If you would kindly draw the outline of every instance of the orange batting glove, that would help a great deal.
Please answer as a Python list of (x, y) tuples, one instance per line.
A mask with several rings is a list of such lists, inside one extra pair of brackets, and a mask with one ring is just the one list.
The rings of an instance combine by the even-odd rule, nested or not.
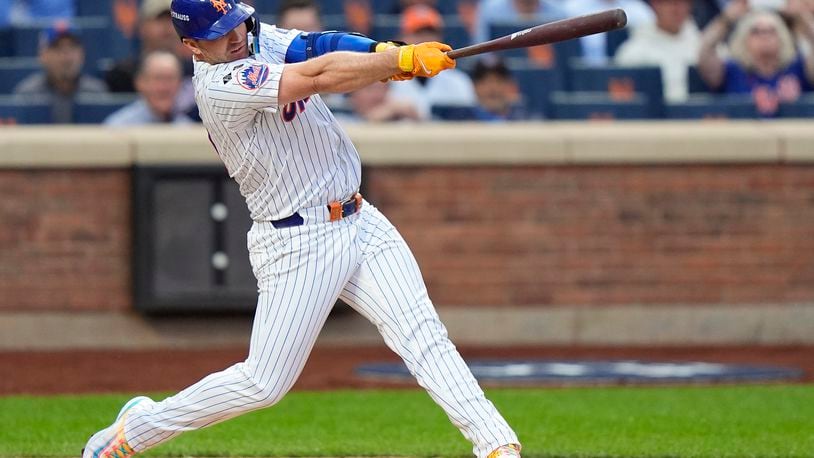
[(414, 45), (403, 46), (399, 48), (399, 68), (404, 73), (409, 73), (415, 76), (428, 77), (433, 77), (445, 70), (455, 68), (456, 61), (448, 57), (445, 53), (453, 49), (446, 44), (435, 42), (428, 42)]

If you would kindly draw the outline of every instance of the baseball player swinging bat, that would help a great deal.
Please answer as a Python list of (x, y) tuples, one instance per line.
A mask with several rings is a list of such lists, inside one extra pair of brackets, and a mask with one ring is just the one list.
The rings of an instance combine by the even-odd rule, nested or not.
[(454, 59), (490, 52), (535, 46), (563, 41), (615, 30), (625, 27), (627, 23), (626, 13), (621, 9), (615, 9), (562, 20), (541, 25), (524, 30), (496, 39), (447, 52), (448, 57)]
[[(404, 45), (376, 41), (357, 34), (336, 31), (312, 32), (284, 29), (260, 21), (253, 7), (238, 0), (172, 0), (170, 15), (183, 46), (193, 54), (195, 97), (208, 137), (245, 199), (253, 221), (247, 237), (249, 256), (257, 282), (258, 299), (247, 359), (207, 376), (173, 396), (157, 401), (140, 395), (126, 403), (112, 423), (91, 436), (82, 452), (84, 458), (129, 458), (175, 438), (185, 432), (200, 429), (279, 402), (294, 385), (336, 300), (340, 298), (377, 326), (388, 346), (402, 358), (411, 372), (472, 446), (476, 458), (520, 458), (521, 443), (516, 433), (488, 399), (452, 342), (434, 307), (415, 258), (399, 232), (379, 210), (361, 196), (361, 156), (319, 93), (349, 93), (383, 80), (433, 77), (456, 66), (454, 58), (490, 51), (543, 44), (619, 28), (627, 21), (621, 10), (562, 21), (518, 32), (508, 37), (455, 51), (445, 44), (433, 42)], [(488, 323), (482, 324), (484, 332), (492, 331)]]

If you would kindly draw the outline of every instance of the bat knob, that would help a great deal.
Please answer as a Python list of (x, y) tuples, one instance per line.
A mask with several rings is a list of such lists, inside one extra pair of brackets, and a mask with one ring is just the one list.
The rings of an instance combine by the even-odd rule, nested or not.
[(627, 15), (625, 11), (621, 8), (617, 8), (614, 12), (617, 28), (622, 28), (626, 26), (628, 21)]

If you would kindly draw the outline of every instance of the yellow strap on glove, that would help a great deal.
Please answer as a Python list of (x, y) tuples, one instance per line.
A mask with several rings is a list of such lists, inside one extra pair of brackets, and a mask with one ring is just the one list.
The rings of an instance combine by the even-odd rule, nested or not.
[(390, 49), (398, 48), (399, 46), (400, 45), (392, 41), (387, 41), (385, 42), (378, 42), (375, 47), (375, 52), (377, 53), (384, 52)]
[[(375, 47), (375, 53), (384, 52), (391, 49), (398, 48), (404, 45), (403, 43), (398, 43), (391, 41), (377, 43)], [(415, 76), (410, 72), (403, 72), (405, 73), (398, 74), (391, 77), (387, 80), (383, 80), (383, 82), (392, 81), (403, 81), (412, 79)]]
[(453, 49), (446, 44), (435, 42), (428, 42), (414, 45), (403, 46), (399, 48), (399, 67), (402, 72), (411, 74), (414, 76), (429, 77), (433, 77), (445, 70), (455, 68), (456, 61), (448, 57), (445, 53)]

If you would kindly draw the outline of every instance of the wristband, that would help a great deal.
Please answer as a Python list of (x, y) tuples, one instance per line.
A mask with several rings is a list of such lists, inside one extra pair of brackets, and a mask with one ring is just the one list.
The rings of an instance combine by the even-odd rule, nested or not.
[(406, 72), (412, 73), (415, 67), (414, 62), (414, 45), (409, 45), (407, 46), (403, 46), (399, 48), (399, 56), (398, 61), (399, 69), (403, 72), (408, 73)]

